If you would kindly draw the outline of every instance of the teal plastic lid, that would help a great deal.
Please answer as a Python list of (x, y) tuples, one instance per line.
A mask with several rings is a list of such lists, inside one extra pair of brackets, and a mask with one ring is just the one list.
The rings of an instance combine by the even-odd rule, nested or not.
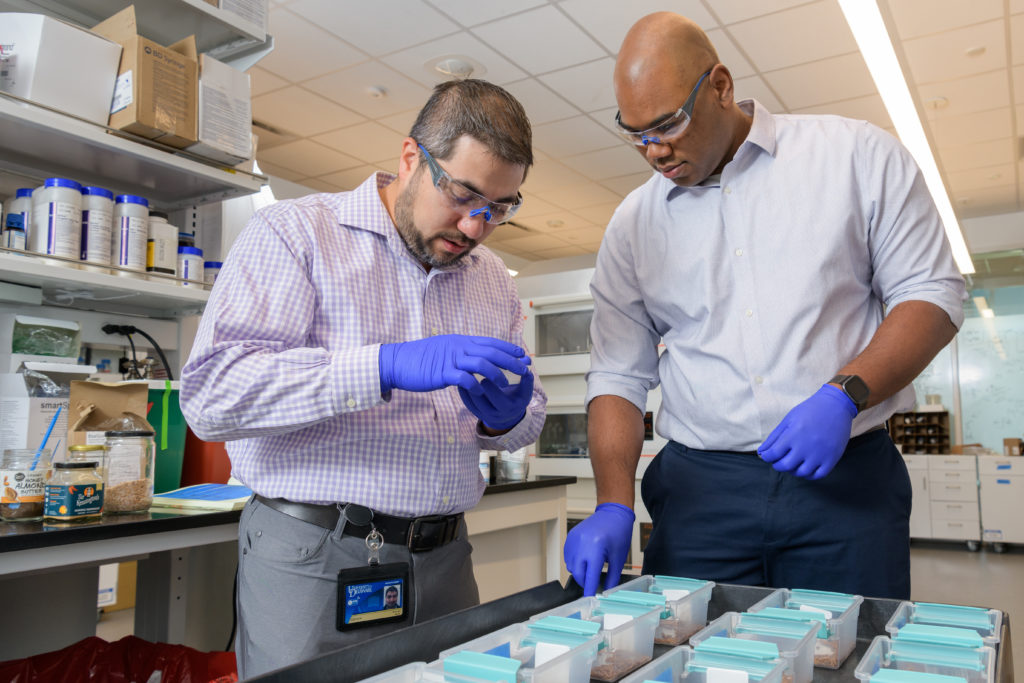
[(596, 616), (607, 614), (623, 614), (635, 617), (641, 616), (650, 613), (659, 606), (655, 605), (647, 605), (611, 599), (611, 596), (605, 597), (603, 596), (598, 598), (598, 606), (592, 613)]
[(903, 664), (922, 664), (928, 666), (943, 666), (972, 671), (982, 671), (986, 668), (987, 658), (985, 654), (986, 650), (942, 645), (929, 642), (920, 642), (892, 640), (889, 658), (891, 662)]
[(578, 636), (591, 637), (597, 634), (600, 630), (600, 624), (586, 620), (555, 616), (548, 616), (529, 625), (531, 632), (536, 629)]
[(816, 625), (808, 621), (794, 621), (766, 616), (761, 616), (761, 613), (745, 613), (739, 614), (733, 630), (737, 633), (760, 635), (793, 639), (797, 640), (806, 637), (808, 633), (817, 633)]
[(759, 611), (755, 614), (776, 618), (807, 623), (812, 621), (820, 624), (816, 637), (820, 639), (827, 639), (830, 634), (825, 614), (816, 612), (785, 608), (768, 607)]
[(682, 577), (676, 577), (661, 575), (655, 575), (652, 589), (683, 589), (688, 590), (692, 593), (703, 588), (711, 583), (711, 581), (694, 579)]
[(779, 651), (777, 645), (771, 642), (713, 636), (699, 643), (694, 649), (694, 653), (709, 653), (729, 655), (764, 661), (775, 660), (779, 658)]
[(983, 646), (984, 642), (981, 636), (975, 631), (967, 629), (921, 624), (907, 624), (896, 633), (894, 641), (928, 643), (965, 648), (978, 648)]
[(487, 681), (515, 683), (518, 671), (522, 663), (515, 659), (472, 651), (461, 651), (443, 659), (443, 670), (448, 673), (469, 676)]
[(912, 622), (922, 621), (950, 626), (971, 628), (984, 630), (990, 632), (993, 626), (988, 610), (982, 608), (954, 605), (931, 603), (914, 603)]
[(861, 596), (835, 592), (804, 589), (795, 589), (790, 591), (790, 597), (787, 603), (787, 607), (805, 605), (827, 610), (833, 613), (833, 617), (839, 616), (853, 605)]
[(602, 596), (602, 599), (622, 602), (626, 602), (639, 605), (645, 605), (650, 607), (659, 606), (664, 606), (666, 602), (665, 596), (660, 594), (635, 591), (621, 590)]
[(930, 673), (891, 669), (881, 669), (870, 677), (870, 683), (967, 683), (966, 679), (961, 677)]

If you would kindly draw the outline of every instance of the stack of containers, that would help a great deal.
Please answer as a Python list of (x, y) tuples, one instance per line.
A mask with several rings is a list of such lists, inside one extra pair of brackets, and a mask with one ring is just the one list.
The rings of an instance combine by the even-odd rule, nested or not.
[(814, 643), (819, 629), (817, 624), (778, 618), (751, 613), (727, 612), (690, 638), (690, 644), (696, 648), (704, 641), (712, 637), (720, 637), (759, 641), (775, 644), (779, 651), (779, 655), (786, 665), (782, 683), (811, 683), (813, 676), (813, 661)]
[(602, 639), (598, 632), (600, 628), (598, 623), (552, 616), (533, 623), (513, 625), (447, 650), (440, 652), (440, 660), (446, 660), (461, 652), (477, 652), (519, 661), (516, 678), (519, 683), (589, 683), (592, 666)]
[(669, 645), (679, 645), (685, 642), (689, 637), (707, 624), (707, 610), (715, 582), (678, 577), (644, 575), (604, 592), (604, 596), (614, 599), (633, 601), (643, 600), (634, 594), (639, 593), (661, 598), (661, 603), (666, 609), (661, 618), (655, 634), (655, 643)]
[(783, 618), (818, 622), (819, 626), (814, 648), (814, 666), (831, 669), (838, 669), (853, 650), (856, 644), (857, 624), (863, 596), (822, 591), (783, 588), (776, 590), (764, 599), (749, 608), (748, 612)]
[(898, 672), (912, 672), (957, 677), (968, 683), (993, 683), (995, 670), (995, 651), (992, 647), (985, 645), (981, 636), (974, 630), (910, 623), (898, 630), (893, 638), (876, 636), (855, 669), (855, 677), (861, 681), (879, 681), (895, 674), (884, 674), (885, 669)]
[(718, 681), (744, 680), (760, 683), (782, 683), (786, 665), (779, 657), (777, 647), (770, 643), (713, 637), (704, 641), (694, 649), (685, 646), (675, 648), (622, 680), (622, 683), (703, 683)]
[(635, 604), (603, 597), (584, 597), (535, 616), (530, 620), (530, 624), (540, 622), (550, 616), (586, 621), (599, 625), (602, 644), (590, 672), (590, 678), (602, 681), (617, 681), (625, 674), (650, 661), (653, 655), (654, 637), (665, 604)]
[(993, 647), (1000, 642), (1003, 617), (1001, 610), (955, 605), (903, 601), (885, 626), (890, 637), (895, 637), (899, 630), (908, 624), (920, 624), (968, 629), (973, 630), (981, 636), (984, 644)]

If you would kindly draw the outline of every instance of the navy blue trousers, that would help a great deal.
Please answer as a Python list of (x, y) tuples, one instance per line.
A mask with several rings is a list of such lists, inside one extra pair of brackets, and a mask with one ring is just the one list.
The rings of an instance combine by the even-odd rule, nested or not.
[(670, 441), (652, 461), (643, 478), (641, 492), (654, 528), (644, 554), (643, 573), (691, 577), (726, 583), (838, 591), (872, 597), (910, 599), (909, 530), (911, 486), (905, 464), (885, 430), (877, 430), (853, 438), (833, 472), (820, 480), (810, 481), (776, 471), (752, 453), (701, 451)]

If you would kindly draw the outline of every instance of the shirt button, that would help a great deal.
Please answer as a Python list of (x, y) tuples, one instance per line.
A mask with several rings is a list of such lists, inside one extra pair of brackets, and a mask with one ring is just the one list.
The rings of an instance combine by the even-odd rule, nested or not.
[(729, 194), (732, 192), (731, 187), (725, 187), (724, 189), (723, 187), (723, 192), (728, 195)]
[(748, 317), (752, 317), (753, 313), (752, 309), (748, 309), (745, 311), (745, 315)]
[(447, 438), (447, 443), (449, 444), (453, 444), (454, 442), (454, 437), (450, 435)]
[(436, 327), (432, 327), (434, 328), (431, 328), (431, 333), (432, 335), (436, 335), (438, 334), (438, 330)]
[(764, 381), (763, 377), (759, 376), (757, 376), (753, 379), (755, 379), (755, 383), (759, 385), (762, 385)]
[(443, 504), (447, 505), (449, 502), (449, 496), (444, 496), (442, 499)]
[(736, 249), (735, 251), (735, 255), (738, 257), (743, 255), (743, 250), (741, 249)]
[(350, 398), (346, 401), (346, 405), (351, 408), (356, 406), (356, 402), (354, 399)]

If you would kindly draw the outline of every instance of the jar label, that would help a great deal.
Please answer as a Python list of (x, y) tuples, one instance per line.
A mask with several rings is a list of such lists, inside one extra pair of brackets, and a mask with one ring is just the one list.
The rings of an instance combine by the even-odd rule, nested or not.
[(44, 516), (50, 518), (68, 519), (102, 513), (104, 493), (101, 485), (91, 484), (80, 484), (54, 485), (50, 484), (45, 487)]
[(42, 502), (45, 488), (50, 472), (49, 468), (42, 468), (35, 470), (20, 469), (8, 470), (0, 470), (0, 482), (2, 482), (2, 490), (0, 490), (0, 503), (11, 503)]
[(141, 479), (144, 475), (142, 461), (144, 454), (138, 447), (119, 445), (112, 445), (109, 449), (108, 472), (108, 486)]

